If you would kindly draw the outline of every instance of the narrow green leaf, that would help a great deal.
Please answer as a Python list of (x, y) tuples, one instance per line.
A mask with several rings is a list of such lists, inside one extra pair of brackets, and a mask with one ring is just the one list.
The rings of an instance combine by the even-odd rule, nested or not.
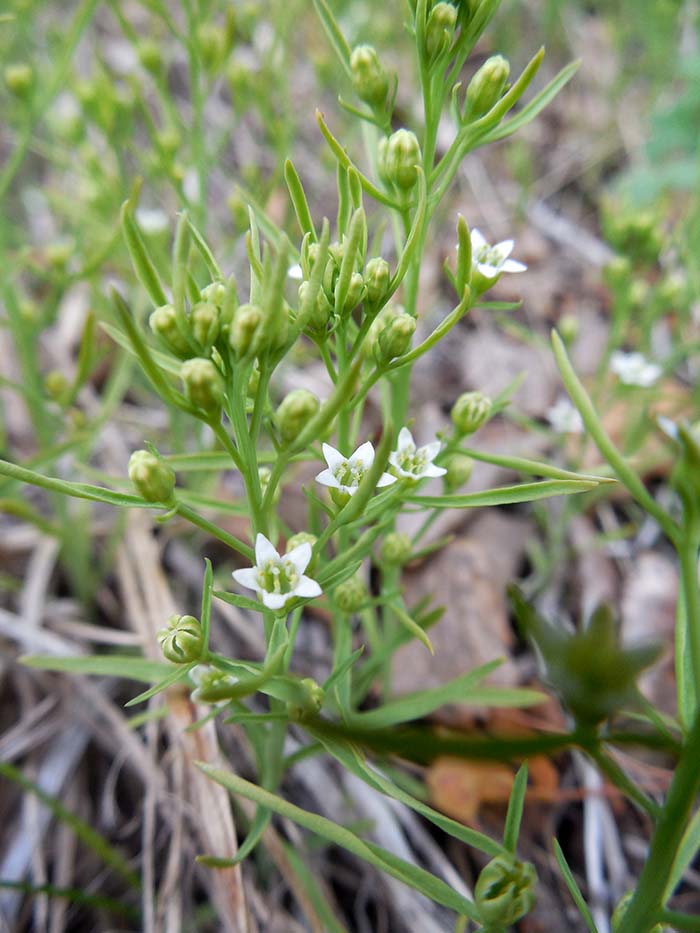
[(513, 486), (499, 487), (490, 490), (460, 495), (432, 496), (408, 496), (407, 501), (425, 508), (466, 508), (521, 503), (562, 495), (577, 494), (589, 491), (597, 487), (597, 481), (585, 480), (546, 480), (536, 483), (525, 483)]
[(302, 235), (309, 234), (314, 241), (318, 240), (306, 197), (300, 178), (291, 160), (287, 159), (284, 165), (284, 176), (289, 192)]
[(32, 668), (58, 672), (66, 672), (91, 675), (109, 676), (149, 683), (159, 680), (173, 671), (174, 666), (168, 663), (155, 662), (135, 655), (98, 655), (82, 657), (59, 657), (40, 655), (29, 655), (20, 657), (21, 663)]
[(533, 120), (551, 101), (578, 70), (580, 62), (574, 61), (563, 68), (551, 82), (512, 118), (495, 128), (479, 139), (479, 144), (484, 145), (508, 137)]
[(381, 847), (365, 841), (349, 830), (321, 816), (302, 809), (276, 795), (229, 772), (217, 769), (203, 762), (197, 762), (197, 766), (213, 780), (225, 787), (234, 794), (239, 794), (276, 813), (293, 821), (331, 843), (342, 847), (377, 868), (408, 885), (436, 902), (445, 906), (476, 921), (478, 917), (474, 904), (457, 893), (447, 884), (428, 872), (390, 853)]
[(392, 602), (390, 609), (397, 617), (403, 626), (416, 638), (423, 644), (432, 655), (435, 653), (431, 642), (428, 636), (424, 630), (402, 607)]
[(364, 646), (361, 646), (348, 657), (345, 660), (322, 685), (324, 691), (327, 693), (342, 679), (346, 672), (350, 670), (359, 659), (364, 651)]
[(148, 253), (142, 236), (133, 214), (133, 204), (131, 198), (122, 204), (120, 215), (123, 233), (136, 275), (156, 307), (167, 304), (167, 298), (158, 273)]
[(140, 879), (120, 853), (99, 833), (69, 809), (57, 798), (47, 793), (38, 785), (25, 776), (23, 772), (7, 762), (0, 762), (0, 775), (33, 794), (51, 811), (56, 819), (70, 828), (79, 840), (96, 855), (106, 865), (122, 877), (131, 887), (140, 888)]
[(556, 859), (567, 887), (590, 933), (598, 933), (593, 917), (574, 878), (568, 865), (562, 850), (557, 840), (553, 838), (553, 846)]
[(190, 671), (195, 667), (198, 662), (193, 662), (189, 664), (178, 666), (175, 670), (170, 672), (165, 678), (145, 691), (130, 699), (124, 706), (128, 708), (143, 702), (147, 700), (170, 687), (176, 683), (186, 678)]
[[(149, 347), (149, 351), (153, 359), (162, 370), (169, 373), (174, 376), (179, 376), (182, 364), (181, 361), (165, 353)], [(109, 335), (111, 339), (137, 359), (139, 359), (139, 356), (128, 337), (120, 330), (108, 322), (100, 322), (100, 327)]]
[(269, 809), (259, 806), (256, 810), (253, 820), (244, 840), (234, 858), (232, 863), (239, 864), (249, 856), (260, 841), (270, 823), (272, 813)]
[(141, 925), (141, 916), (136, 909), (115, 899), (100, 895), (91, 895), (81, 889), (55, 886), (51, 884), (33, 884), (29, 882), (0, 879), (0, 889), (11, 890), (21, 892), (30, 897), (35, 897), (41, 895), (63, 899), (72, 904), (84, 905), (101, 911), (105, 911), (118, 916), (127, 917), (135, 923), (138, 929)]
[(222, 282), (224, 277), (218, 264), (206, 241), (201, 233), (190, 218), (188, 222), (190, 234), (194, 243), (201, 255), (206, 265), (213, 282), (214, 281)]
[(351, 51), (349, 46), (328, 5), (325, 0), (313, 0), (314, 6), (328, 39), (349, 79), (352, 80), (352, 72), (350, 66)]
[(676, 888), (680, 883), (686, 871), (694, 860), (700, 848), (700, 808), (694, 814), (686, 828), (679, 847), (676, 853), (670, 877), (664, 895), (664, 903), (672, 896)]
[(211, 562), (207, 557), (205, 560), (205, 573), (203, 581), (202, 598), (200, 618), (203, 632), (203, 653), (208, 652), (210, 634), (211, 612), (211, 608), (213, 584), (213, 571)]
[(516, 853), (519, 832), (527, 787), (528, 771), (527, 763), (524, 763), (518, 770), (510, 795), (504, 830), (504, 847), (512, 853)]
[(264, 609), (264, 605), (256, 600), (225, 591), (213, 590), (212, 596), (237, 607), (247, 609), (256, 612), (262, 612)]
[[(323, 891), (312, 872), (305, 863), (295, 848), (291, 845), (282, 840), (282, 846), (287, 857), (288, 861), (317, 916), (316, 921), (319, 927), (327, 933), (348, 933), (347, 928), (337, 919), (332, 906), (328, 901)], [(299, 905), (306, 914), (307, 910), (303, 903)]]
[(460, 452), (475, 460), (489, 463), (526, 474), (554, 479), (590, 482), (601, 484), (613, 484), (617, 482), (614, 478), (578, 473), (527, 458), (497, 454), (469, 448), (460, 448)]

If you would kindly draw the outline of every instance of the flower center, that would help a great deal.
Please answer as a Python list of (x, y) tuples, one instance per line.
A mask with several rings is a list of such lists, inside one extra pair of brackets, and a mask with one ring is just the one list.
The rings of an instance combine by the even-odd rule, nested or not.
[(498, 248), (485, 243), (474, 252), (474, 259), (476, 263), (486, 265), (495, 268), (499, 268), (503, 263), (503, 258)]
[(418, 476), (424, 472), (428, 464), (428, 459), (424, 450), (417, 450), (414, 444), (409, 444), (399, 451), (397, 458), (399, 467), (404, 471)]
[(358, 486), (365, 472), (365, 467), (360, 463), (350, 460), (344, 460), (334, 468), (333, 475), (340, 485), (350, 487)]
[(285, 594), (294, 590), (299, 581), (299, 575), (293, 563), (283, 558), (278, 561), (273, 558), (258, 568), (257, 580), (263, 590), (269, 593)]

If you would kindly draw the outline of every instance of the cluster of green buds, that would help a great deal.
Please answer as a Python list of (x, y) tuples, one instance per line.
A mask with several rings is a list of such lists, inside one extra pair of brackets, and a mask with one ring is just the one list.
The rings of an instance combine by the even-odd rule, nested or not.
[(474, 888), (474, 897), (481, 921), (486, 930), (501, 930), (509, 927), (530, 912), (535, 902), (535, 889), (537, 882), (536, 870), (531, 863), (521, 862), (512, 854), (504, 853), (491, 860), (481, 872)]
[(102, 70), (91, 78), (78, 81), (75, 88), (75, 92), (86, 119), (97, 127), (107, 138), (114, 139), (122, 135), (132, 120), (136, 103), (136, 97), (132, 88), (116, 82), (113, 76)]
[(416, 320), (399, 305), (387, 304), (371, 324), (364, 346), (367, 355), (371, 355), (380, 368), (386, 366), (394, 359), (403, 355), (410, 349), (413, 336), (416, 329)]
[(175, 663), (189, 663), (198, 660), (201, 656), (204, 645), (204, 637), (202, 627), (198, 619), (189, 615), (173, 615), (168, 621), (167, 625), (157, 633), (157, 639), (165, 658)]

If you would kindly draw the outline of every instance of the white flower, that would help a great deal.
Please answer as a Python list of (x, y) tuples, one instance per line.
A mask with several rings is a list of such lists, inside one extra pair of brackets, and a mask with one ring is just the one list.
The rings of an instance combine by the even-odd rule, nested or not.
[(282, 556), (277, 551), (268, 539), (263, 534), (258, 533), (255, 544), (255, 567), (236, 570), (232, 575), (238, 583), (257, 592), (266, 607), (275, 610), (283, 608), (288, 600), (295, 597), (312, 598), (321, 595), (322, 591), (318, 583), (304, 574), (312, 555), (311, 544), (306, 541)]
[(301, 281), (303, 278), (303, 272), (300, 264), (298, 263), (291, 266), (288, 270), (287, 274), (290, 279), (295, 280)]
[(166, 213), (159, 209), (138, 208), (135, 213), (137, 221), (142, 231), (147, 234), (158, 234), (168, 229), (170, 222)]
[(508, 258), (514, 246), (514, 240), (506, 240), (492, 246), (485, 239), (477, 228), (471, 230), (472, 268), (478, 270), (484, 277), (489, 279), (494, 278), (504, 272), (513, 273), (525, 271), (528, 266), (515, 260)]
[(584, 429), (584, 425), (579, 412), (566, 397), (560, 397), (554, 405), (548, 409), (546, 416), (552, 428), (559, 433), (582, 433)]
[[(323, 485), (337, 489), (349, 495), (355, 494), (365, 473), (373, 464), (375, 453), (373, 446), (370, 442), (365, 442), (347, 459), (337, 450), (324, 442), (322, 446), (324, 456), (329, 468), (316, 475), (316, 481)], [(377, 483), (378, 487), (388, 486), (396, 481), (395, 477), (383, 472)]]
[(399, 432), (397, 449), (389, 455), (389, 460), (398, 476), (414, 480), (445, 475), (446, 469), (435, 465), (433, 461), (439, 453), (441, 448), (441, 442), (436, 440), (417, 449), (410, 430), (404, 426)]
[(623, 384), (649, 387), (657, 381), (662, 372), (662, 368), (657, 364), (649, 362), (641, 353), (635, 352), (628, 353), (621, 351), (615, 351), (612, 355), (610, 361), (610, 368)]

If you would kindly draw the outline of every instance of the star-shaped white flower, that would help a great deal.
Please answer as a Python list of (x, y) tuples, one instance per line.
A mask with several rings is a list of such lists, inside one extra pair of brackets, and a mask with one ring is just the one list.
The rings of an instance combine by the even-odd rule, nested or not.
[(243, 586), (255, 590), (267, 608), (275, 610), (283, 608), (287, 601), (295, 597), (312, 598), (321, 595), (322, 591), (318, 583), (304, 574), (312, 555), (311, 543), (304, 542), (282, 556), (262, 533), (258, 533), (255, 544), (255, 567), (237, 570), (232, 573), (235, 580)]
[(509, 258), (514, 246), (514, 240), (506, 240), (491, 246), (477, 228), (471, 230), (470, 234), (472, 254), (472, 267), (488, 279), (494, 278), (504, 272), (511, 273), (523, 272), (528, 268), (525, 264)]
[[(373, 464), (375, 453), (372, 442), (364, 442), (348, 459), (337, 450), (324, 442), (322, 446), (323, 454), (329, 468), (316, 475), (316, 482), (335, 489), (352, 496), (357, 490), (362, 479), (367, 471)], [(396, 478), (386, 473), (382, 473), (377, 483), (378, 488), (387, 486), (395, 482)]]
[(610, 364), (610, 369), (624, 385), (634, 385), (644, 387), (649, 387), (655, 383), (661, 375), (662, 369), (659, 365), (648, 361), (641, 353), (635, 352), (628, 353), (621, 351), (616, 351), (611, 355)]
[(447, 470), (432, 463), (439, 453), (441, 448), (441, 443), (437, 440), (421, 447), (417, 448), (411, 433), (407, 427), (403, 427), (399, 432), (397, 449), (389, 455), (389, 461), (399, 477), (417, 480), (429, 477), (437, 477), (445, 475)]
[(580, 413), (566, 397), (560, 397), (553, 406), (548, 409), (546, 416), (552, 428), (559, 433), (583, 433), (584, 427)]

